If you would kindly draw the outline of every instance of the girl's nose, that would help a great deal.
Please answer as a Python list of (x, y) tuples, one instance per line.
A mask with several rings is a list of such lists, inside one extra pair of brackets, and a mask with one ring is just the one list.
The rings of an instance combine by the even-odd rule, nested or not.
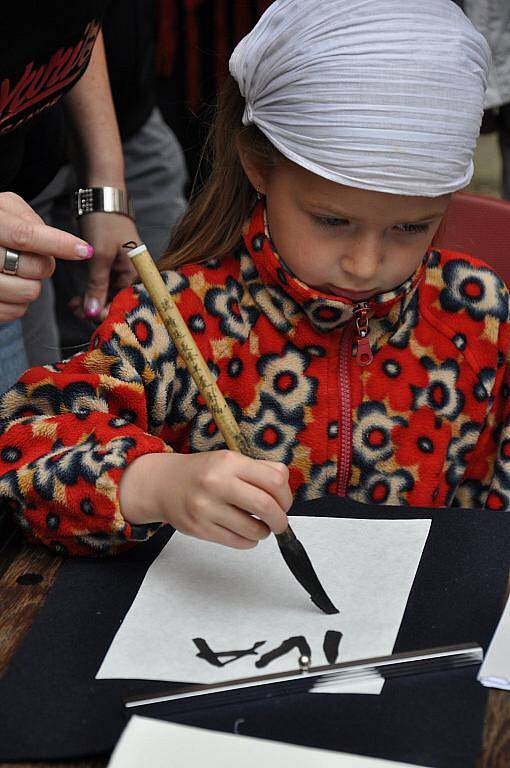
[(349, 255), (344, 257), (342, 261), (342, 268), (345, 272), (362, 281), (369, 281), (377, 274), (383, 259), (383, 246), (379, 238), (371, 237), (365, 237), (365, 238), (354, 241), (349, 251)]

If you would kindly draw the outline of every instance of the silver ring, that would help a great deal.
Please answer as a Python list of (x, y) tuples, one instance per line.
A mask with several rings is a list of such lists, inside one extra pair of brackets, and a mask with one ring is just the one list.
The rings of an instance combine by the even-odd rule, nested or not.
[(4, 263), (3, 267), (1, 271), (6, 274), (14, 276), (17, 274), (19, 263), (20, 253), (16, 251), (5, 248), (5, 252)]

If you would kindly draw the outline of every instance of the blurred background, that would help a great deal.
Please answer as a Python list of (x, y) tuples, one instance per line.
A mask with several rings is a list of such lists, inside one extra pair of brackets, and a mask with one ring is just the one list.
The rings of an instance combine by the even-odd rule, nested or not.
[[(249, 30), (270, 4), (272, 0), (157, 0), (157, 38), (156, 51), (157, 73), (157, 101), (166, 121), (175, 133), (184, 150), (190, 179), (194, 177), (214, 105), (216, 92), (227, 71), (230, 52), (236, 44)], [(480, 136), (475, 159), (475, 175), (467, 192), (502, 197), (501, 185), (502, 164), (497, 131), (489, 120), (484, 129), (490, 131)], [(478, 5), (471, 0), (455, 0), (476, 23), (481, 12), (479, 5), (491, 4), (492, 14), (502, 28), (507, 25), (507, 17), (510, 13), (510, 0), (477, 0)], [(476, 13), (469, 8), (471, 4), (475, 5)], [(500, 4), (502, 9), (497, 19)], [(489, 37), (487, 30), (481, 29)]]
[(475, 172), (471, 183), (466, 191), (476, 194), (489, 195), (501, 198), (501, 188), (502, 162), (497, 133), (493, 132), (486, 134), (482, 134), (479, 138), (475, 155)]

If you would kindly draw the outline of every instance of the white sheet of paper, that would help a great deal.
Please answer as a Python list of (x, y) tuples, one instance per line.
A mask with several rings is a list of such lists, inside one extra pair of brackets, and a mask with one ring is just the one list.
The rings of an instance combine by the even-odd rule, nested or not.
[(485, 686), (499, 688), (505, 690), (510, 690), (510, 598), (509, 598), (484, 660), (479, 671), (478, 680)]
[[(321, 582), (340, 613), (332, 616), (325, 615), (312, 603), (289, 571), (272, 536), (250, 551), (233, 550), (176, 533), (150, 567), (139, 591), (111, 645), (98, 673), (97, 678), (127, 678), (206, 683), (296, 669), (300, 652), (294, 649), (263, 667), (254, 664), (264, 653), (276, 649), (285, 639), (304, 635), (310, 647), (313, 666), (328, 663), (322, 647), (327, 630), (342, 633), (337, 662), (391, 653), (430, 526), (430, 520), (367, 520), (292, 517), (292, 526), (308, 553)], [(214, 652), (253, 648), (256, 642), (264, 643), (251, 653), (233, 661), (226, 657), (220, 657), (221, 666), (215, 666), (199, 656), (194, 638), (202, 638)], [(341, 686), (342, 692), (357, 691), (356, 687)]]
[(409, 768), (409, 764), (398, 763), (379, 759), (291, 745), (239, 735), (226, 734), (188, 726), (184, 726), (134, 715), (130, 720), (117, 745), (107, 768), (139, 768), (144, 765), (153, 768), (221, 768), (228, 766), (241, 766), (245, 768), (258, 768), (262, 765), (273, 766), (280, 768), (393, 768)]

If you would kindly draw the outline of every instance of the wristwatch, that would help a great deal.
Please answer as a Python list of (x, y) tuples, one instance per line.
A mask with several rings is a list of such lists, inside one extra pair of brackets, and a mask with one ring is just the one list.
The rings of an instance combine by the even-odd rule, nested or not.
[(134, 209), (129, 195), (125, 190), (113, 187), (104, 187), (80, 188), (74, 192), (72, 205), (73, 215), (77, 218), (88, 213), (97, 212), (116, 213), (124, 215), (134, 219)]

